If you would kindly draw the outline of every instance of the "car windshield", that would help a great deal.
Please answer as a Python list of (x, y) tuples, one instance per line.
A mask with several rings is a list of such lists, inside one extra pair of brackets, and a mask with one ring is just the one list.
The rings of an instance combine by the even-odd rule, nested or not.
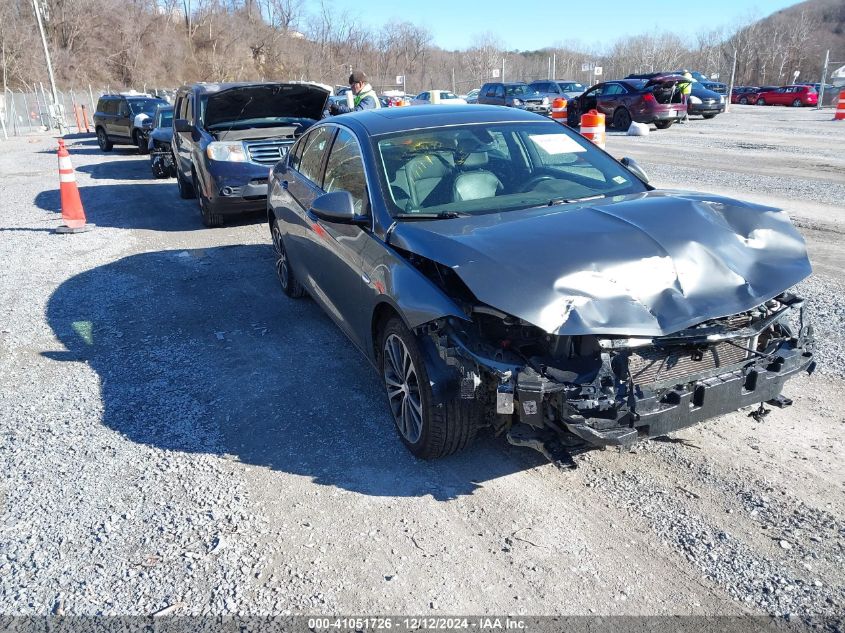
[(158, 106), (166, 103), (161, 100), (152, 98), (147, 99), (131, 99), (127, 100), (131, 111), (134, 116), (142, 113), (152, 116)]
[(158, 116), (157, 127), (172, 127), (173, 115), (173, 110), (168, 108), (167, 110), (159, 111)]
[(440, 94), (440, 98), (443, 99), (456, 99), (459, 97), (458, 96), (450, 92), (441, 92)]
[(407, 131), (382, 136), (377, 139), (377, 165), (386, 203), (391, 214), (400, 219), (448, 217), (504, 212), (540, 206), (563, 204), (646, 191), (647, 187), (629, 172), (582, 137), (553, 122), (540, 121), (527, 123), (488, 123)]
[(568, 83), (562, 83), (558, 84), (561, 90), (565, 92), (582, 92), (586, 90), (585, 86), (579, 83), (570, 82)]
[(507, 96), (513, 96), (522, 97), (531, 96), (537, 94), (534, 90), (527, 85), (515, 85), (511, 86), (505, 86)]

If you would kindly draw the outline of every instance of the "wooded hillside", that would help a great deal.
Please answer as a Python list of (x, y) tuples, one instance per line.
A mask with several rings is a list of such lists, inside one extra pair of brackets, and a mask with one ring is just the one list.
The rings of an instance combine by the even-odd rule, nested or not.
[[(673, 33), (630, 34), (595, 51), (548, 47), (535, 51), (506, 51), (494, 33), (473, 36), (462, 51), (446, 51), (433, 45), (431, 32), (407, 22), (389, 23), (374, 29), (363, 27), (359, 16), (335, 9), (328, 0), (50, 0), (40, 0), (59, 86), (173, 87), (188, 81), (222, 81), (272, 79), (306, 79), (332, 84), (344, 84), (351, 67), (366, 69), (377, 89), (396, 88), (396, 76), (405, 75), (409, 92), (437, 86), (464, 92), (481, 84), (504, 65), (505, 80), (547, 78), (553, 54), (557, 77), (593, 83), (594, 75), (581, 69), (584, 62), (603, 66), (602, 79), (620, 77), (628, 73), (688, 67), (729, 80), (734, 48), (737, 52), (737, 84), (789, 83), (796, 69), (802, 81), (818, 81), (825, 49), (830, 47), (832, 59), (845, 58), (845, 3), (841, 0), (809, 0), (760, 20), (748, 19), (745, 23), (699, 33), (683, 41)], [(4, 88), (29, 89), (48, 78), (30, 0), (6, 0), (0, 4), (0, 46)]]

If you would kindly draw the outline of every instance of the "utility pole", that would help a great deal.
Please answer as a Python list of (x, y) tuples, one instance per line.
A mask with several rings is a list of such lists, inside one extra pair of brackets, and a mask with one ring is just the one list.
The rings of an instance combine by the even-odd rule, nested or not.
[(556, 53), (553, 53), (552, 60), (552, 68), (551, 75), (550, 79), (555, 80), (556, 78)]
[(735, 47), (733, 54), (733, 60), (731, 76), (727, 95), (726, 96), (725, 112), (728, 112), (730, 107), (732, 94), (734, 86), (735, 74), (737, 59), (737, 50)]
[(502, 61), (502, 68), (501, 77), (503, 83), (505, 80), (505, 59), (503, 56)]
[(820, 110), (822, 108), (826, 78), (827, 74), (827, 70), (829, 62), (829, 48), (826, 52), (825, 60), (821, 75), (821, 79), (818, 100), (816, 109)]
[(48, 72), (51, 87), (52, 97), (56, 121), (61, 135), (65, 134), (66, 130), (62, 113), (59, 108), (58, 97), (52, 65), (40, 11), (38, 4), (38, 0), (32, 0), (36, 18), (38, 25), (45, 56)]

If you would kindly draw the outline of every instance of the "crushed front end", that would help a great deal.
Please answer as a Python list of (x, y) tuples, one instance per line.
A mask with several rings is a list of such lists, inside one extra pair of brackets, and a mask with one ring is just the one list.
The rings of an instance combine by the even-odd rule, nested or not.
[(626, 338), (597, 335), (561, 336), (548, 333), (520, 319), (486, 306), (473, 306), (469, 320), (445, 319), (427, 325), (424, 332), (433, 342), (440, 358), (458, 371), (461, 398), (476, 399), (487, 409), (490, 422), (499, 432), (507, 432), (512, 443), (537, 447), (551, 458), (547, 440), (551, 437), (564, 441), (562, 446), (629, 446), (641, 438), (660, 436), (744, 407), (769, 402), (782, 407), (791, 402), (780, 395), (786, 381), (798, 373), (814, 371), (812, 327), (805, 323), (803, 300), (785, 292), (751, 310), (723, 318), (712, 319), (667, 336)]

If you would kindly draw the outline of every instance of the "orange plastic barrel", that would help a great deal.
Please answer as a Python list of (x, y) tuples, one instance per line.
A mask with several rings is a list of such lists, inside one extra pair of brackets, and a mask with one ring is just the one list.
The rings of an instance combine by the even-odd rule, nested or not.
[(552, 119), (562, 124), (567, 124), (567, 101), (562, 98), (555, 98), (552, 104), (551, 115)]
[(580, 134), (594, 143), (599, 147), (604, 149), (606, 140), (605, 123), (605, 115), (594, 109), (582, 114), (580, 122)]
[(845, 88), (840, 92), (838, 102), (837, 109), (835, 113), (834, 120), (845, 120)]

